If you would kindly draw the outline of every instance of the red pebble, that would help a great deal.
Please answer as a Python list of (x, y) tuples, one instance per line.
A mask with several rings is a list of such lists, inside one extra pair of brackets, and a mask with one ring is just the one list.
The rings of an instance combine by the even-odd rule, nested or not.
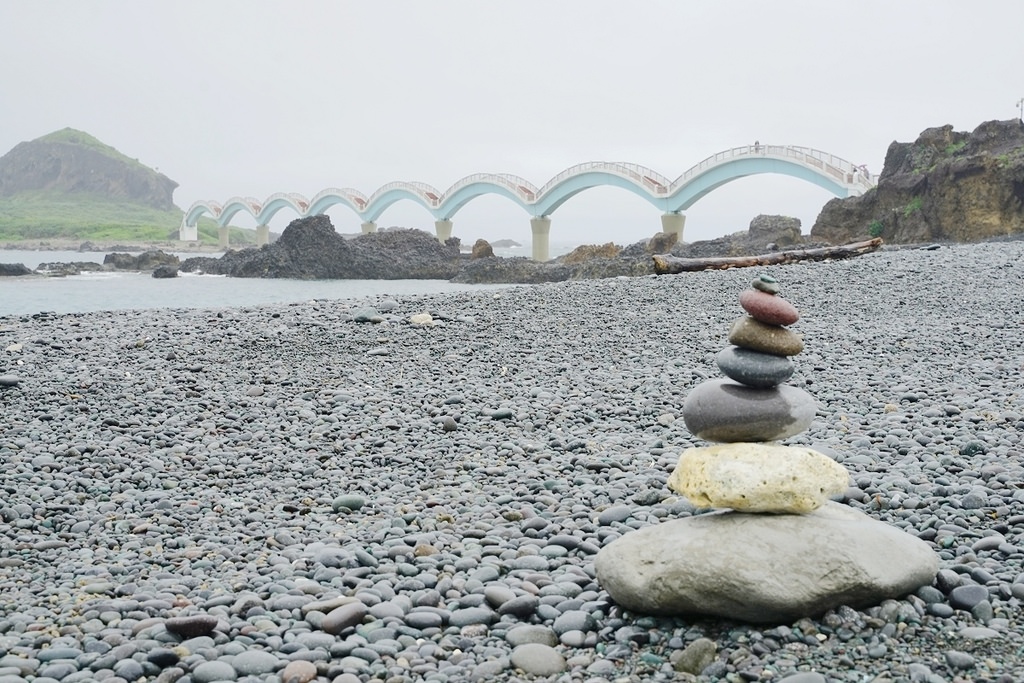
[(742, 307), (751, 317), (763, 323), (773, 325), (787, 325), (795, 323), (799, 318), (799, 313), (793, 305), (776, 295), (769, 294), (755, 289), (747, 289), (740, 293), (739, 300)]

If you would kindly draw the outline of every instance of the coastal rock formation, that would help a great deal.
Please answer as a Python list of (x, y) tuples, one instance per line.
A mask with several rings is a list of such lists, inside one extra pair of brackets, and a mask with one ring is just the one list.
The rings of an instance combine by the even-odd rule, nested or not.
[(760, 214), (752, 219), (747, 230), (733, 233), (716, 239), (676, 244), (669, 252), (674, 256), (685, 258), (697, 258), (731, 256), (746, 256), (768, 252), (797, 245), (803, 248), (810, 245), (801, 232), (801, 221), (796, 218), (777, 215)]
[(66, 128), (31, 141), (20, 143), (0, 158), (0, 199), (28, 191), (42, 191), (60, 193), (86, 193), (114, 199), (121, 199), (163, 210), (175, 209), (172, 196), (178, 184), (169, 178), (120, 153), (84, 132)]
[(126, 253), (116, 252), (107, 254), (104, 258), (103, 265), (116, 270), (150, 271), (162, 266), (171, 266), (177, 268), (180, 263), (178, 257), (172, 254), (168, 254), (160, 250), (149, 250), (137, 255)]
[[(678, 519), (629, 533), (602, 548), (594, 562), (599, 582), (617, 603), (630, 610), (652, 614), (697, 614), (760, 622), (776, 622), (816, 615), (841, 605), (864, 606), (899, 597), (931, 582), (938, 568), (938, 558), (924, 541), (828, 500), (846, 490), (850, 477), (839, 463), (814, 449), (769, 443), (801, 433), (810, 426), (816, 412), (815, 401), (803, 390), (782, 383), (790, 375), (789, 358), (803, 351), (802, 338), (784, 326), (799, 321), (797, 309), (780, 297), (776, 279), (762, 274), (738, 298), (746, 314), (729, 332), (731, 347), (717, 357), (726, 379), (707, 380), (691, 390), (682, 408), (684, 423), (696, 437), (725, 443), (684, 451), (667, 485), (700, 508), (729, 508), (728, 512)], [(737, 327), (753, 332), (736, 335)]]
[(178, 277), (178, 270), (177, 266), (171, 265), (160, 265), (155, 268), (152, 273), (152, 277), (158, 279), (169, 279)]
[(458, 238), (452, 238), (442, 244), (432, 235), (416, 229), (395, 229), (359, 235), (348, 240), (336, 232), (328, 216), (318, 215), (292, 221), (276, 242), (257, 249), (230, 251), (220, 258), (198, 257), (187, 259), (181, 265), (181, 271), (248, 277), (311, 279), (451, 279), (458, 272), (460, 259)]
[(926, 129), (913, 143), (893, 142), (889, 146), (877, 187), (858, 197), (831, 200), (824, 206), (811, 230), (812, 237), (835, 244), (845, 243), (871, 236), (881, 236), (889, 244), (899, 244), (944, 241), (969, 242), (1024, 233), (1024, 121), (1009, 120), (984, 122), (971, 133), (954, 131), (951, 125)]
[(30, 275), (34, 273), (21, 263), (17, 263), (13, 264), (9, 263), (0, 263), (0, 277)]
[(471, 252), (471, 258), (476, 259), (493, 257), (494, 255), (492, 245), (483, 239), (478, 239), (473, 245)]

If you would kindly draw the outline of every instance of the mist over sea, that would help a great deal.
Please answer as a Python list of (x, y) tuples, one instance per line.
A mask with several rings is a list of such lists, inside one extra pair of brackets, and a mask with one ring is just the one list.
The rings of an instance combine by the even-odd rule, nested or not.
[[(153, 279), (150, 273), (122, 272), (96, 272), (66, 277), (0, 277), (0, 316), (35, 314), (40, 312), (67, 313), (82, 313), (94, 311), (166, 308), (218, 308), (304, 302), (312, 300), (356, 299), (370, 297), (392, 297), (469, 290), (502, 289), (508, 285), (472, 285), (451, 283), (444, 280), (302, 280), (241, 278), (183, 273), (175, 279)], [(103, 262), (104, 252), (0, 250), (0, 263), (20, 263), (34, 271), (41, 263), (64, 262)], [(494, 250), (497, 256), (529, 256), (530, 246), (526, 245), (518, 248)], [(552, 257), (569, 252), (576, 245), (552, 245)], [(194, 253), (176, 253), (181, 260), (198, 255)], [(217, 257), (221, 254), (201, 254)]]

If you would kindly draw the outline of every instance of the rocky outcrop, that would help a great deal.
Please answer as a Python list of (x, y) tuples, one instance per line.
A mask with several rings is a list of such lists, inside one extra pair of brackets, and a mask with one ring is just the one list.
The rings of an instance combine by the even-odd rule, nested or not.
[(395, 229), (359, 235), (348, 240), (336, 232), (328, 216), (318, 215), (292, 221), (276, 242), (259, 248), (228, 252), (219, 259), (200, 257), (186, 259), (180, 266), (181, 271), (249, 277), (308, 279), (452, 279), (460, 269), (459, 238), (452, 238), (442, 244), (432, 235), (416, 229)]
[(493, 257), (494, 255), (492, 244), (483, 239), (477, 239), (472, 248), (471, 253), (471, 258), (476, 259)]
[(172, 254), (168, 254), (160, 250), (149, 250), (137, 255), (126, 253), (116, 252), (108, 254), (104, 257), (103, 265), (113, 270), (147, 271), (151, 271), (161, 266), (172, 266), (176, 268), (180, 265), (178, 257)]
[(85, 133), (71, 129), (65, 129), (32, 141), (20, 143), (0, 158), (0, 199), (24, 192), (42, 191), (60, 193), (84, 193), (141, 204), (162, 210), (175, 210), (172, 195), (178, 184), (169, 178), (122, 154)]
[(169, 279), (178, 277), (178, 267), (171, 265), (162, 265), (155, 268), (152, 273), (152, 277), (158, 279)]
[(0, 263), (0, 277), (32, 275), (34, 273), (21, 263)]
[(877, 187), (858, 197), (831, 200), (824, 206), (811, 230), (811, 237), (837, 245), (879, 235), (889, 244), (907, 244), (938, 241), (972, 242), (1024, 233), (1024, 122), (1012, 120), (984, 122), (971, 133), (954, 131), (950, 125), (925, 130), (913, 143), (894, 142), (889, 146)]
[(752, 219), (747, 231), (742, 231), (711, 240), (675, 244), (671, 251), (671, 255), (686, 258), (698, 258), (732, 256), (745, 256), (764, 253), (787, 247), (799, 245), (803, 248), (808, 245), (801, 232), (801, 221), (796, 218), (777, 215), (767, 215), (761, 214)]
[(572, 251), (556, 260), (567, 265), (573, 265), (583, 263), (595, 259), (607, 259), (617, 257), (622, 250), (622, 247), (610, 242), (602, 245), (581, 245), (577, 247)]
[(36, 268), (37, 272), (51, 276), (65, 276), (78, 275), (84, 272), (96, 272), (110, 269), (110, 267), (96, 262), (87, 262), (78, 261), (74, 262), (48, 262), (42, 263)]

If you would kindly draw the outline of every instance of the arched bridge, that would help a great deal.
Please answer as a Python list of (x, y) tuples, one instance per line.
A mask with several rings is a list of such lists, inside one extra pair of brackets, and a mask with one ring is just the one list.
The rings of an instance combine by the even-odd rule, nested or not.
[(785, 174), (813, 183), (840, 197), (862, 194), (876, 184), (863, 166), (857, 166), (834, 155), (811, 148), (755, 144), (729, 149), (708, 157), (673, 180), (638, 164), (594, 161), (567, 168), (539, 188), (523, 177), (507, 174), (478, 173), (459, 180), (443, 192), (426, 183), (398, 181), (385, 184), (369, 196), (351, 188), (327, 188), (309, 199), (297, 193), (275, 193), (262, 202), (252, 197), (232, 197), (222, 204), (212, 201), (196, 201), (185, 214), (180, 230), (180, 240), (198, 239), (197, 220), (208, 213), (221, 229), (221, 246), (227, 247), (227, 226), (236, 214), (243, 211), (256, 218), (258, 242), (265, 243), (269, 236), (268, 223), (277, 212), (286, 208), (302, 217), (324, 213), (334, 205), (345, 205), (361, 218), (363, 232), (375, 232), (378, 217), (395, 202), (406, 200), (420, 204), (434, 217), (437, 236), (442, 241), (451, 236), (453, 216), (472, 199), (489, 193), (504, 196), (523, 208), (531, 217), (534, 259), (547, 261), (551, 214), (566, 201), (582, 191), (597, 186), (617, 186), (642, 197), (662, 211), (662, 231), (677, 233), (682, 240), (686, 209), (713, 190), (733, 180), (762, 173)]

